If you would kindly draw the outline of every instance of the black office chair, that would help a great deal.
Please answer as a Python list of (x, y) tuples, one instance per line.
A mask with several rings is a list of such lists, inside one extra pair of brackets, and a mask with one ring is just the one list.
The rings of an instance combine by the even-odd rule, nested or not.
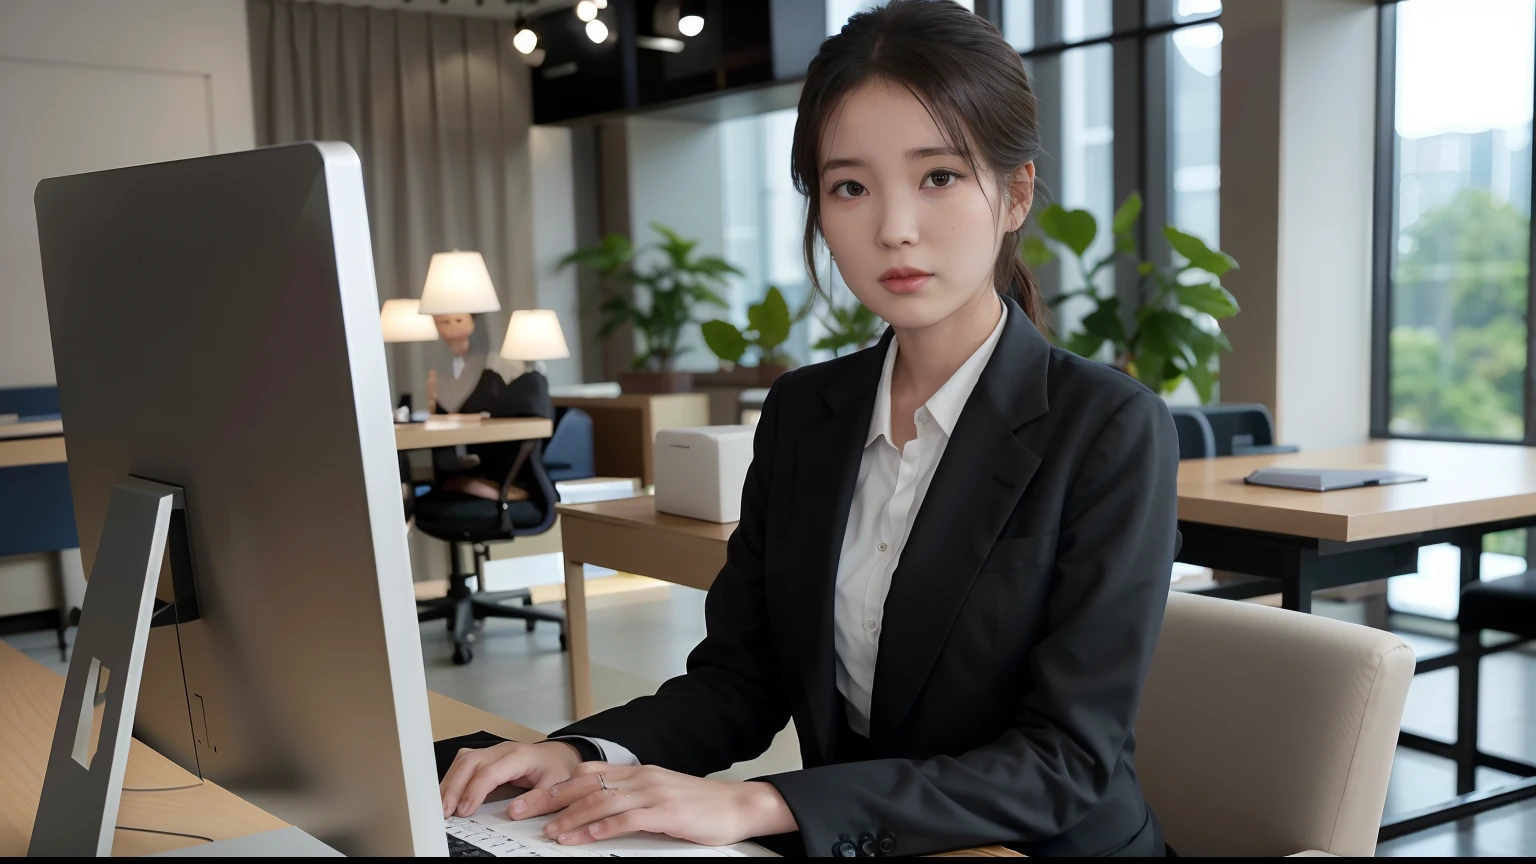
[(1298, 452), (1299, 447), (1292, 445), (1275, 445), (1274, 440), (1274, 420), (1265, 405), (1232, 403), (1200, 406), (1199, 410), (1208, 422), (1214, 434), (1215, 456), (1276, 454)]
[(1168, 406), (1178, 434), (1180, 459), (1209, 458), (1216, 456), (1216, 447), (1214, 435), (1211, 425), (1200, 408), (1189, 406)]

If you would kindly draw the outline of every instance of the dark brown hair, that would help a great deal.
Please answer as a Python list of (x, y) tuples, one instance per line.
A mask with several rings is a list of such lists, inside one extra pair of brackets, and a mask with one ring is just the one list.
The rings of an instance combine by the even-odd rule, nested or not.
[[(846, 95), (865, 83), (881, 79), (906, 88), (922, 102), (951, 146), (955, 147), (975, 173), (979, 163), (994, 172), (1003, 185), (1019, 168), (1043, 155), (1038, 131), (1036, 101), (1019, 55), (990, 22), (949, 0), (892, 0), (884, 6), (853, 15), (839, 33), (825, 40), (810, 66), (800, 97), (792, 147), (791, 170), (794, 185), (807, 199), (804, 254), (813, 287), (821, 291), (814, 260), (815, 243), (820, 231), (820, 143), (828, 118)], [(992, 272), (995, 289), (1014, 297), (1037, 328), (1046, 329), (1048, 312), (1038, 284), (1019, 254), (1021, 228), (1005, 235)]]

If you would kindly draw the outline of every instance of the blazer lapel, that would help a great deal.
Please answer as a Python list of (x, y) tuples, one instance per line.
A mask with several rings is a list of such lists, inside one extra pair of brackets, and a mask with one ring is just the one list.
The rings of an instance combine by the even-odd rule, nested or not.
[(847, 371), (822, 392), (830, 414), (823, 421), (802, 431), (797, 440), (794, 500), (797, 505), (790, 520), (795, 563), (785, 575), (785, 597), (793, 624), (790, 634), (811, 715), (815, 745), (824, 762), (830, 761), (840, 732), (833, 635), (835, 586), (841, 548), (872, 414), (876, 390), (890, 336), (889, 331), (876, 347), (861, 352)]
[(1005, 298), (1008, 318), (998, 344), (960, 416), (913, 524), (886, 597), (873, 692), (871, 731), (875, 740), (888, 740), (898, 728), (928, 676), (975, 577), (1040, 464), (1040, 457), (1018, 440), (1014, 431), (1047, 412), (1046, 385), (1050, 346), (1013, 301)]

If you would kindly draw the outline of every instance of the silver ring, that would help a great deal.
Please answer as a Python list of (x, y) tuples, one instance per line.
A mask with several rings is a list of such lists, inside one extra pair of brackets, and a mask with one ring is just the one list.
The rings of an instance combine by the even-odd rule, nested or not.
[(602, 773), (598, 773), (597, 776), (599, 780), (601, 790), (606, 791), (610, 790), (611, 788), (606, 782), (604, 777)]

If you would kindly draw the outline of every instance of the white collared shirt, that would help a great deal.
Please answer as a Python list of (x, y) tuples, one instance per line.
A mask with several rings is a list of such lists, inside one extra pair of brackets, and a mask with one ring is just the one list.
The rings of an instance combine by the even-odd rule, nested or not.
[[(1008, 312), (1006, 307), (989, 337), (914, 415), (917, 436), (898, 451), (892, 440), (891, 380), (898, 351), (897, 339), (892, 339), (887, 350), (841, 548), (834, 598), (834, 640), (837, 688), (846, 701), (849, 728), (862, 735), (869, 736), (871, 702), (885, 603), (892, 577), (928, 489), (962, 411), (1000, 340)], [(606, 762), (627, 765), (640, 764), (632, 752), (610, 740), (591, 739), (603, 752)]]
[(835, 587), (834, 630), (837, 688), (847, 702), (847, 720), (852, 731), (868, 736), (869, 716), (885, 601), (895, 569), (933, 477), (958, 420), (1000, 338), (1007, 316), (1006, 307), (992, 333), (937, 392), (914, 413), (917, 436), (898, 451), (892, 440), (891, 380), (898, 351), (897, 339), (889, 342), (842, 545)]

